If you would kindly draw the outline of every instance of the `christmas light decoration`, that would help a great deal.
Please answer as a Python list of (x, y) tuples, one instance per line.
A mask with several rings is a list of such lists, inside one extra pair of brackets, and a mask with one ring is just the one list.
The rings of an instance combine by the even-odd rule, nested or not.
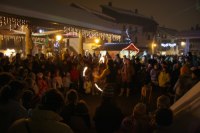
[(11, 29), (15, 29), (23, 25), (27, 25), (28, 24), (28, 20), (17, 18), (4, 16), (0, 16), (0, 27), (7, 26), (9, 26), (10, 31)]
[(176, 45), (176, 43), (161, 43), (161, 46), (164, 47), (175, 47)]
[(71, 32), (77, 32), (75, 33), (81, 32), (83, 36), (83, 37), (88, 38), (92, 38), (96, 37), (94, 38), (99, 38), (103, 40), (110, 38), (113, 40), (118, 40), (118, 42), (121, 38), (121, 36), (119, 35), (114, 34), (110, 33), (106, 33), (99, 31), (89, 29), (85, 29), (78, 27), (80, 28), (76, 27), (72, 27), (68, 26), (67, 28), (65, 25), (64, 30), (64, 32), (67, 34)]

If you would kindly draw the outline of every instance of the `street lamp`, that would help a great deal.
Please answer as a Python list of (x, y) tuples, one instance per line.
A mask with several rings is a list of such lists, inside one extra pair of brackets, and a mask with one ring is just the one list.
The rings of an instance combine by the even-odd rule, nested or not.
[(157, 45), (154, 43), (153, 42), (151, 46), (152, 48), (152, 54), (154, 54), (154, 50)]
[(186, 42), (182, 41), (181, 44), (182, 48), (183, 47), (186, 45)]
[(62, 36), (60, 35), (56, 35), (56, 41), (60, 41), (62, 38)]
[(187, 53), (186, 48), (186, 42), (185, 41), (181, 41), (181, 49), (183, 53), (182, 54), (184, 53), (185, 55)]
[(96, 41), (94, 42), (98, 44), (100, 41), (100, 39), (96, 38), (95, 40)]
[(60, 43), (59, 43), (62, 38), (62, 36), (60, 35), (56, 35), (56, 41), (54, 45), (54, 49), (56, 54), (59, 55), (60, 51)]

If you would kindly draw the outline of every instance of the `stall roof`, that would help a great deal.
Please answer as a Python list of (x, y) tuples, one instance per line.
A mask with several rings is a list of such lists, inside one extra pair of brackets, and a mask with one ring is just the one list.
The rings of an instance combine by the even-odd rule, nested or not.
[(132, 43), (130, 44), (126, 47), (123, 49), (121, 50), (124, 50), (135, 51), (139, 52), (139, 49)]
[(107, 51), (119, 51), (124, 50), (135, 51), (139, 52), (139, 49), (132, 43), (105, 43), (105, 44), (95, 49), (95, 50), (100, 51), (106, 50)]
[(128, 44), (130, 43), (105, 43), (105, 44), (95, 49), (95, 50), (100, 51), (106, 50), (107, 51), (120, 51), (124, 48), (130, 45)]
[(133, 43), (105, 43), (105, 44), (93, 50), (100, 51), (104, 51), (102, 50), (111, 51), (115, 51), (128, 50), (140, 52), (144, 51), (148, 49), (147, 47), (141, 47), (137, 48)]
[(83, 10), (71, 7), (70, 7), (68, 3), (64, 1), (50, 0), (1, 0), (0, 3), (0, 12), (29, 17), (45, 20), (59, 23), (64, 24), (76, 26), (92, 29), (93, 29), (116, 34), (121, 34), (121, 30), (118, 24), (111, 22), (107, 21), (96, 16)]

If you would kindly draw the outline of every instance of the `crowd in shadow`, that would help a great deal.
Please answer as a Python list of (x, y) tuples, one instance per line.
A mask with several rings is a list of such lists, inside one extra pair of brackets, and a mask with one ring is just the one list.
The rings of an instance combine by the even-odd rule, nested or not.
[[(95, 55), (71, 55), (67, 52), (61, 57), (53, 57), (47, 58), (43, 55), (29, 55), (25, 58), (21, 58), (20, 53), (11, 58), (4, 56), (1, 52), (0, 57), (0, 132), (5, 133), (66, 133), (146, 133), (165, 133), (174, 131), (171, 127), (174, 121), (174, 116), (170, 106), (179, 99), (199, 81), (200, 77), (199, 58), (190, 54), (186, 56), (172, 56), (148, 58), (144, 56), (141, 60), (139, 57), (133, 57), (130, 59), (125, 56), (121, 58), (117, 54), (113, 60), (108, 54), (104, 57), (106, 62), (99, 62), (100, 57)], [(135, 105), (132, 112), (129, 116), (125, 116), (116, 102), (115, 97), (131, 97), (133, 92), (140, 93), (141, 97), (140, 102)], [(95, 110), (94, 116), (91, 116), (87, 102), (79, 97), (80, 94), (93, 95), (101, 95), (101, 101)], [(160, 94), (157, 98), (156, 108), (150, 112), (147, 107), (150, 104), (152, 104), (152, 95), (155, 91)], [(87, 71), (83, 70), (87, 67)]]

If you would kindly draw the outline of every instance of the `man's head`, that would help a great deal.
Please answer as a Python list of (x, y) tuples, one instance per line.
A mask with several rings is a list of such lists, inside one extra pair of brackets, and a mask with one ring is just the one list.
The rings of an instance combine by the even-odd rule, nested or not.
[(169, 108), (170, 106), (170, 98), (169, 97), (165, 95), (162, 95), (158, 97), (157, 100), (157, 108)]
[(44, 95), (42, 97), (41, 102), (40, 109), (45, 110), (50, 110), (58, 113), (59, 112), (60, 112), (65, 103), (64, 101), (64, 97), (63, 96), (59, 91), (55, 89), (52, 89), (44, 93)]

